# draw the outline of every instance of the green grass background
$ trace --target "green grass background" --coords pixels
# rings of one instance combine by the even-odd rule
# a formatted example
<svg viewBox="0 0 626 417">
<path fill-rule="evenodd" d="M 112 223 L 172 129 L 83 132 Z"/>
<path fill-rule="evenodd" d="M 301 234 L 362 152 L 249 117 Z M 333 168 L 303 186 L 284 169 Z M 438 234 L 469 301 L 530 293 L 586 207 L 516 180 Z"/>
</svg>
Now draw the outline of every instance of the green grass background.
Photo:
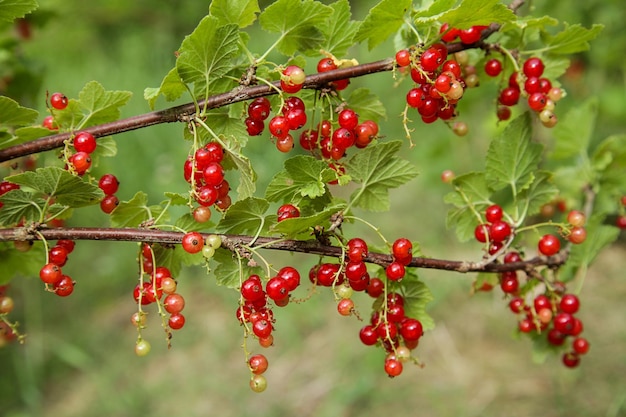
<svg viewBox="0 0 626 417">
<path fill-rule="evenodd" d="M 136 281 L 135 244 L 80 241 L 65 270 L 78 282 L 75 293 L 64 300 L 43 292 L 37 278 L 15 280 L 10 291 L 18 306 L 15 313 L 28 333 L 28 343 L 0 348 L 0 414 L 9 417 L 36 416 L 254 416 L 370 416 L 389 415 L 450 416 L 626 416 L 626 318 L 623 244 L 605 252 L 591 270 L 583 288 L 581 317 L 592 348 L 578 370 L 565 370 L 556 356 L 539 365 L 532 361 L 530 341 L 512 338 L 515 320 L 499 293 L 470 295 L 472 276 L 432 271 L 420 272 L 436 297 L 429 311 L 436 321 L 437 328 L 423 337 L 417 352 L 425 367 L 408 367 L 401 377 L 391 380 L 384 375 L 382 351 L 362 346 L 358 339 L 359 321 L 338 316 L 331 295 L 323 291 L 307 303 L 276 310 L 275 347 L 262 351 L 269 357 L 268 390 L 262 395 L 251 393 L 241 344 L 242 332 L 235 319 L 236 293 L 219 287 L 199 268 L 186 269 L 179 279 L 179 289 L 187 300 L 185 328 L 174 334 L 173 349 L 168 351 L 155 313 L 144 336 L 152 342 L 152 354 L 140 359 L 133 352 L 136 333 L 128 319 L 136 307 L 130 296 Z M 41 0 L 41 7 L 55 15 L 36 32 L 23 53 L 45 68 L 43 88 L 75 96 L 86 82 L 98 79 L 106 88 L 132 91 L 134 95 L 122 116 L 130 116 L 148 111 L 142 89 L 157 86 L 174 62 L 174 50 L 208 10 L 209 1 L 127 0 Z M 392 194 L 392 213 L 358 213 L 376 224 L 389 239 L 404 236 L 420 241 L 427 256 L 475 260 L 480 250 L 471 244 L 460 246 L 445 225 L 443 195 L 449 190 L 438 178 L 444 168 L 460 173 L 479 167 L 494 128 L 493 106 L 496 86 L 484 82 L 480 89 L 469 90 L 461 105 L 462 120 L 469 122 L 471 133 L 462 139 L 455 136 L 441 123 L 426 126 L 414 122 L 416 147 L 404 154 L 422 171 L 418 178 Z M 626 89 L 624 56 L 626 37 L 620 29 L 626 16 L 620 0 L 583 2 L 532 2 L 538 14 L 547 13 L 567 22 L 604 23 L 607 27 L 590 52 L 575 58 L 583 70 L 563 79 L 569 95 L 557 108 L 558 115 L 593 94 L 601 97 L 596 139 L 624 130 Z M 138 189 L 147 192 L 154 203 L 161 201 L 163 191 L 186 191 L 181 168 L 188 151 L 181 134 L 182 125 L 156 126 L 116 136 L 120 155 L 103 161 L 94 174 L 114 172 L 122 182 L 118 197 L 128 200 Z M 354 80 L 351 89 L 364 85 L 383 96 L 389 116 L 380 129 L 388 138 L 403 138 L 398 115 L 402 110 L 405 85 L 390 95 L 391 74 L 378 74 Z M 284 159 L 265 136 L 250 140 L 249 152 L 258 173 L 261 191 Z M 357 46 L 350 54 L 362 63 L 394 55 L 391 41 L 370 52 Z M 293 264 L 304 274 L 316 260 L 305 256 L 268 254 L 276 265 Z M 79 211 L 72 226 L 106 224 L 107 218 L 96 207 Z M 266 35 L 253 36 L 251 50 L 262 51 L 274 41 Z M 374 1 L 352 1 L 355 17 L 362 18 Z M 358 226 L 351 226 L 345 233 L 374 240 L 374 234 Z M 365 296 L 356 296 L 357 307 L 366 312 L 371 301 Z M 44 93 L 36 105 L 43 108 Z"/>
</svg>

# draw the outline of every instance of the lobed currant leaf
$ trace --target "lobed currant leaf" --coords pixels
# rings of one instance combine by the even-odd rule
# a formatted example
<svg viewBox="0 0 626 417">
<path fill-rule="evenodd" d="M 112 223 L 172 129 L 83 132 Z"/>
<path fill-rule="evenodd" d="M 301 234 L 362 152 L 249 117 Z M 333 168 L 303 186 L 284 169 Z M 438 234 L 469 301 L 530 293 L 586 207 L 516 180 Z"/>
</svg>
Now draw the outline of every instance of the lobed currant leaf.
<svg viewBox="0 0 626 417">
<path fill-rule="evenodd" d="M 288 56 L 293 55 L 297 51 L 303 52 L 312 51 L 317 52 L 324 39 L 319 27 L 332 18 L 333 8 L 313 0 L 278 0 L 266 8 L 259 17 L 259 21 L 263 29 L 270 32 L 282 34 L 277 46 L 278 51 Z"/>
<path fill-rule="evenodd" d="M 260 10 L 258 3 L 258 0 L 213 0 L 211 3 L 209 8 L 210 14 L 218 18 L 221 25 L 231 24 L 235 24 L 240 28 L 246 27 L 254 23 Z"/>
<path fill-rule="evenodd" d="M 336 56 L 344 56 L 350 47 L 354 45 L 354 39 L 359 29 L 360 22 L 351 20 L 351 16 L 350 4 L 348 0 L 339 0 L 329 5 L 333 9 L 332 18 L 328 19 L 323 23 L 319 27 L 324 37 L 324 42 L 319 46 L 324 50 L 331 53 Z"/>
<path fill-rule="evenodd" d="M 176 67 L 173 67 L 166 75 L 162 81 L 160 87 L 156 88 L 152 87 L 145 88 L 144 93 L 144 97 L 148 102 L 151 109 L 154 110 L 156 101 L 160 95 L 163 95 L 166 101 L 170 102 L 179 99 L 187 90 L 185 84 L 179 75 Z"/>
<path fill-rule="evenodd" d="M 9 1 L 0 1 L 0 22 L 6 22 L 11 23 L 17 18 L 21 18 L 38 8 L 38 3 L 34 0 L 13 0 Z"/>
<path fill-rule="evenodd" d="M 398 187 L 419 175 L 417 169 L 407 161 L 399 158 L 395 155 L 399 152 L 402 146 L 402 141 L 391 141 L 369 146 L 353 156 L 345 164 L 346 172 L 355 182 L 359 183 L 358 189 L 353 192 L 350 199 L 353 206 L 373 211 L 384 211 L 389 210 L 389 189 Z"/>
<path fill-rule="evenodd" d="M 375 47 L 383 42 L 390 36 L 397 32 L 404 23 L 404 18 L 407 11 L 411 8 L 412 0 L 382 0 L 377 5 L 370 9 L 369 13 L 361 24 L 355 39 L 359 42 L 367 40 L 369 51 Z"/>
<path fill-rule="evenodd" d="M 189 197 L 182 194 L 171 192 L 166 192 L 164 193 L 165 197 L 169 199 L 171 205 L 186 206 L 189 202 Z"/>
<path fill-rule="evenodd" d="M 298 238 L 307 239 L 311 237 L 311 232 L 315 227 L 320 226 L 327 230 L 330 225 L 332 216 L 345 208 L 345 204 L 341 205 L 334 205 L 314 214 L 310 216 L 302 216 L 295 218 L 291 218 L 283 220 L 273 225 L 271 229 L 274 232 L 280 233 L 286 238 Z"/>
<path fill-rule="evenodd" d="M 221 25 L 217 17 L 209 15 L 204 17 L 192 33 L 184 39 L 179 49 L 179 55 L 176 61 L 176 70 L 181 80 L 187 84 L 194 84 L 195 95 L 202 97 L 208 95 L 213 84 L 220 81 L 223 76 L 231 70 L 233 58 L 239 53 L 239 30 L 236 24 Z"/>
<path fill-rule="evenodd" d="M 34 242 L 32 247 L 26 253 L 15 249 L 13 242 L 0 242 L 0 259 L 2 259 L 2 268 L 3 273 L 0 274 L 0 285 L 4 285 L 8 283 L 17 275 L 21 275 L 25 277 L 33 277 L 38 275 L 41 268 L 41 263 L 32 261 L 35 259 L 45 259 L 44 245 L 40 242 Z"/>
<path fill-rule="evenodd" d="M 247 265 L 247 259 L 238 260 L 234 254 L 226 249 L 217 248 L 210 264 L 216 264 L 213 270 L 218 285 L 236 289 L 240 287 L 241 283 L 245 278 L 255 274 L 261 276 L 263 273 L 260 267 L 251 267 Z"/>
<path fill-rule="evenodd" d="M 120 108 L 128 102 L 133 93 L 126 91 L 107 91 L 101 84 L 96 81 L 89 81 L 79 93 L 78 100 L 70 98 L 68 106 L 65 110 L 56 113 L 55 120 L 60 126 L 71 128 L 78 126 L 83 128 L 114 121 L 120 118 Z"/>
<path fill-rule="evenodd" d="M 102 191 L 96 185 L 88 183 L 64 170 L 58 167 L 47 167 L 45 168 L 39 168 L 34 171 L 29 171 L 14 175 L 6 178 L 6 180 L 34 190 L 47 196 L 54 197 L 57 203 L 63 205 L 71 207 L 81 207 L 96 204 L 104 195 Z"/>
<path fill-rule="evenodd" d="M 404 310 L 407 317 L 415 318 L 421 322 L 424 330 L 430 330 L 435 327 L 435 323 L 432 317 L 426 311 L 427 305 L 435 299 L 430 290 L 423 281 L 421 281 L 416 273 L 412 269 L 407 269 L 405 276 L 402 281 L 402 294 L 404 298 Z"/>
<path fill-rule="evenodd" d="M 527 112 L 510 122 L 503 132 L 492 141 L 487 152 L 486 167 L 486 178 L 488 186 L 496 191 L 510 185 L 514 196 L 521 191 L 529 186 L 534 178 L 533 174 L 537 169 L 542 154 L 543 146 L 530 140 L 532 131 L 530 114 Z"/>
<path fill-rule="evenodd" d="M 0 201 L 3 205 L 0 211 L 0 224 L 10 226 L 17 224 L 24 219 L 25 223 L 39 221 L 41 216 L 42 211 L 46 201 L 40 198 L 36 198 L 30 193 L 17 189 L 0 196 Z"/>
<path fill-rule="evenodd" d="M 496 23 L 500 24 L 514 21 L 516 18 L 515 13 L 499 0 L 463 0 L 457 7 L 444 13 L 439 17 L 439 21 L 443 23 L 448 23 L 450 27 L 461 29 L 467 29 L 472 26 L 481 25 L 489 25 L 492 23 Z"/>
<path fill-rule="evenodd" d="M 599 203 L 606 197 L 611 201 L 607 205 L 613 210 L 613 203 L 615 196 L 622 193 L 624 181 L 624 172 L 626 172 L 626 134 L 620 135 L 612 135 L 602 141 L 596 148 L 590 158 L 592 166 L 598 176 L 597 180 L 600 185 L 600 191 L 597 198 Z"/>
<path fill-rule="evenodd" d="M 162 206 L 156 205 L 148 206 L 148 197 L 144 192 L 138 191 L 130 201 L 121 201 L 115 210 L 111 214 L 111 223 L 113 227 L 136 227 L 146 221 L 157 217 L 163 210 Z"/>
<path fill-rule="evenodd" d="M 482 212 L 491 202 L 490 197 L 492 192 L 487 185 L 484 172 L 472 172 L 467 174 L 461 175 L 455 178 L 452 183 L 455 187 L 455 191 L 448 194 L 443 198 L 446 203 L 453 204 L 456 208 L 449 211 L 446 220 L 446 226 L 450 229 L 454 227 L 459 241 L 466 241 L 474 238 L 474 229 L 479 221 L 474 212 Z"/>
<path fill-rule="evenodd" d="M 359 88 L 352 91 L 352 92 L 347 100 L 351 109 L 357 113 L 360 121 L 373 120 L 377 122 L 381 119 L 386 119 L 387 117 L 385 107 L 376 95 L 370 92 L 370 90 L 366 88 Z"/>
<path fill-rule="evenodd" d="M 524 213 L 528 216 L 538 214 L 542 206 L 549 203 L 555 199 L 559 192 L 559 189 L 553 184 L 553 176 L 551 172 L 539 170 L 535 172 L 533 181 L 530 186 L 518 194 L 517 203 L 518 201 L 518 213 Z"/>
<path fill-rule="evenodd" d="M 597 116 L 599 104 L 597 98 L 591 98 L 580 104 L 571 108 L 565 115 L 560 123 L 557 124 L 553 129 L 555 141 L 554 149 L 551 156 L 556 159 L 565 159 L 578 156 L 583 152 L 587 152 L 595 127 L 595 123 Z"/>
<path fill-rule="evenodd" d="M 5 96 L 0 96 L 0 132 L 8 130 L 10 128 L 26 126 L 35 122 L 38 116 L 38 112 L 36 110 L 21 106 L 17 102 L 10 98 Z"/>
<path fill-rule="evenodd" d="M 543 49 L 548 51 L 553 54 L 572 54 L 585 51 L 589 49 L 589 42 L 597 37 L 603 29 L 605 25 L 597 24 L 588 29 L 579 24 L 570 25 L 566 24 L 564 30 L 554 35 L 545 34 L 544 38 L 545 46 Z"/>
<path fill-rule="evenodd" d="M 311 156 L 299 155 L 289 159 L 284 162 L 284 170 L 278 172 L 267 187 L 265 197 L 269 201 L 289 201 L 294 200 L 296 196 L 301 197 L 316 198 L 326 195 L 328 191 L 327 183 L 335 178 L 334 171 L 325 163 Z"/>
<path fill-rule="evenodd" d="M 50 135 L 50 130 L 40 126 L 29 126 L 16 129 L 15 128 L 14 135 L 8 132 L 3 132 L 0 126 L 0 149 L 6 148 L 36 139 Z"/>
<path fill-rule="evenodd" d="M 456 0 L 439 0 L 434 2 L 426 9 L 422 9 L 416 10 L 412 13 L 412 17 L 415 22 L 419 23 L 424 22 L 428 22 L 437 20 L 440 16 L 451 9 L 457 2 Z"/>
<path fill-rule="evenodd" d="M 275 216 L 265 214 L 269 208 L 269 203 L 265 200 L 253 197 L 251 197 L 238 201 L 231 205 L 218 224 L 216 230 L 219 232 L 227 234 L 241 234 L 262 232 L 266 232 L 271 224 L 276 222 Z"/>
</svg>

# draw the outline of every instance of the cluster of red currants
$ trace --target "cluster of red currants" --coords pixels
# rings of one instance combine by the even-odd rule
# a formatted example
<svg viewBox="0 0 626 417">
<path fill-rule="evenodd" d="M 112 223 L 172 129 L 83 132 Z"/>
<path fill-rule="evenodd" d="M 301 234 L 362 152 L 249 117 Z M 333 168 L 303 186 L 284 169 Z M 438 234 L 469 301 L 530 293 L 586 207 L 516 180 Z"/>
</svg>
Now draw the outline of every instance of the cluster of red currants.
<svg viewBox="0 0 626 417">
<path fill-rule="evenodd" d="M 577 296 L 573 294 L 564 294 L 560 296 L 556 293 L 538 294 L 530 303 L 518 296 L 511 299 L 508 306 L 512 312 L 521 316 L 518 325 L 519 331 L 523 333 L 533 333 L 538 334 L 545 333 L 548 343 L 553 346 L 563 346 L 568 337 L 572 337 L 571 349 L 563 354 L 562 361 L 565 366 L 571 368 L 578 366 L 580 360 L 580 356 L 585 354 L 589 351 L 590 345 L 587 339 L 579 336 L 583 330 L 583 325 L 581 320 L 573 315 L 579 311 L 580 302 Z"/>
<path fill-rule="evenodd" d="M 51 287 L 50 291 L 60 296 L 64 297 L 69 295 L 73 292 L 75 283 L 70 277 L 62 273 L 62 268 L 66 263 L 68 259 L 68 255 L 74 250 L 75 242 L 71 240 L 57 240 L 57 244 L 48 250 L 48 263 L 42 267 L 39 274 L 40 278 L 46 285 L 47 290 Z"/>
<path fill-rule="evenodd" d="M 448 43 L 456 41 L 458 38 L 464 45 L 469 45 L 477 42 L 481 39 L 482 31 L 488 28 L 488 26 L 479 25 L 470 27 L 471 28 L 465 29 L 451 28 L 448 23 L 444 23 L 440 28 L 441 40 Z"/>
<path fill-rule="evenodd" d="M 484 223 L 477 225 L 474 231 L 474 235 L 477 241 L 484 243 L 490 242 L 488 252 L 492 255 L 500 251 L 504 245 L 504 242 L 511 236 L 512 232 L 511 225 L 507 222 L 502 220 L 503 216 L 503 211 L 501 206 L 497 205 L 490 205 L 485 211 L 485 215 L 486 223 Z"/>
<path fill-rule="evenodd" d="M 412 80 L 418 85 L 407 92 L 406 101 L 409 106 L 416 109 L 424 123 L 432 123 L 439 119 L 446 121 L 453 119 L 456 115 L 456 104 L 463 96 L 467 84 L 463 76 L 460 63 L 453 59 L 448 59 L 447 47 L 442 43 L 436 43 L 425 50 L 404 49 L 397 52 L 395 57 L 397 65 L 402 69 L 409 68 Z"/>
<path fill-rule="evenodd" d="M 184 164 L 184 179 L 193 186 L 193 195 L 196 201 L 202 206 L 208 208 L 214 205 L 221 210 L 226 210 L 231 204 L 231 199 L 228 194 L 230 190 L 230 186 L 228 182 L 225 178 L 225 173 L 222 164 L 224 156 L 224 152 L 221 146 L 214 142 L 210 142 L 196 151 L 193 157 L 188 157 Z M 198 214 L 194 213 L 194 217 L 199 221 L 201 220 L 206 221 L 210 218 L 210 210 L 207 217 L 206 210 L 200 210 Z"/>
<path fill-rule="evenodd" d="M 119 205 L 119 200 L 115 194 L 118 190 L 119 186 L 119 182 L 116 176 L 112 174 L 104 174 L 99 180 L 98 185 L 101 190 L 105 193 L 105 197 L 101 200 L 100 205 L 101 209 L 104 213 L 109 214 Z"/>
<path fill-rule="evenodd" d="M 521 72 L 513 72 L 508 79 L 508 86 L 501 90 L 498 98 L 499 106 L 497 112 L 499 120 L 507 120 L 511 117 L 511 112 L 510 108 L 518 103 L 521 96 L 527 97 L 527 102 L 530 109 L 537 113 L 540 120 L 545 127 L 552 127 L 556 125 L 558 120 L 554 112 L 555 105 L 563 96 L 563 90 L 557 87 L 553 87 L 551 82 L 548 78 L 542 77 L 545 67 L 543 61 L 537 57 L 531 57 L 524 61 Z M 485 71 L 489 76 L 496 77 L 502 72 L 502 63 L 497 59 L 491 59 L 486 62 L 485 67 Z M 520 86 L 523 85 L 523 92 Z"/>
<path fill-rule="evenodd" d="M 143 272 L 149 278 L 145 281 L 143 276 L 140 284 L 137 284 L 133 291 L 133 298 L 138 304 L 147 305 L 158 302 L 165 296 L 162 302 L 164 310 L 170 314 L 168 321 L 169 328 L 173 330 L 177 330 L 183 327 L 185 323 L 185 318 L 181 312 L 184 308 L 185 304 L 184 296 L 176 292 L 177 288 L 177 281 L 173 278 L 169 269 L 163 266 L 154 267 L 153 253 L 149 244 L 143 244 L 141 254 L 143 265 Z M 144 328 L 146 319 L 144 313 L 140 311 L 132 315 L 131 321 L 137 328 Z"/>
<path fill-rule="evenodd" d="M 95 150 L 97 146 L 94 136 L 87 132 L 79 132 L 73 138 L 72 143 L 75 151 L 72 155 L 68 157 L 68 164 L 75 173 L 80 176 L 84 175 L 91 166 L 92 160 L 91 155 Z"/>
<path fill-rule="evenodd" d="M 49 100 L 50 104 L 54 109 L 59 110 L 64 110 L 68 106 L 69 102 L 68 98 L 62 93 L 56 92 L 50 96 Z M 58 126 L 55 122 L 54 117 L 55 116 L 49 115 L 43 119 L 42 125 L 49 130 L 54 131 L 58 130 Z"/>
</svg>

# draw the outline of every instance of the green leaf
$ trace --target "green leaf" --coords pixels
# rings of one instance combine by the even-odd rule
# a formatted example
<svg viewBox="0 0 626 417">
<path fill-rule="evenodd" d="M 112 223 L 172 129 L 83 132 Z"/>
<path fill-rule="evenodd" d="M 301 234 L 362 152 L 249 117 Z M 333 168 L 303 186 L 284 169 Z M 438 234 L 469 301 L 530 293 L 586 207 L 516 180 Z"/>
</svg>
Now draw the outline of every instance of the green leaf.
<svg viewBox="0 0 626 417">
<path fill-rule="evenodd" d="M 565 159 L 586 153 L 594 131 L 598 108 L 598 102 L 597 98 L 591 98 L 576 106 L 572 107 L 557 126 L 553 129 L 555 141 L 555 147 L 551 156 L 556 159 Z"/>
<path fill-rule="evenodd" d="M 92 159 L 102 157 L 113 157 L 117 155 L 117 144 L 116 140 L 112 137 L 101 137 L 103 138 L 98 138 L 97 143 L 97 147 L 95 151 L 91 155 Z"/>
<path fill-rule="evenodd" d="M 541 157 L 543 146 L 531 141 L 531 119 L 528 111 L 512 121 L 499 136 L 492 141 L 487 152 L 486 171 L 487 184 L 496 191 L 510 185 L 514 195 L 530 185 L 533 179 L 533 174 L 537 169 Z"/>
<path fill-rule="evenodd" d="M 47 167 L 7 177 L 6 180 L 34 190 L 47 196 L 54 197 L 57 203 L 63 205 L 71 207 L 81 207 L 96 204 L 104 195 L 102 191 L 95 185 L 88 183 L 64 170 L 57 167 Z"/>
<path fill-rule="evenodd" d="M 370 90 L 366 88 L 358 88 L 351 93 L 347 101 L 352 109 L 358 114 L 361 121 L 370 120 L 377 122 L 382 119 L 387 119 L 385 107 L 376 95 L 370 92 Z"/>
<path fill-rule="evenodd" d="M 351 204 L 355 207 L 359 207 L 373 211 L 384 211 L 389 209 L 389 189 L 398 187 L 407 182 L 418 175 L 417 169 L 407 161 L 401 159 L 396 156 L 402 145 L 402 141 L 391 141 L 370 146 L 357 153 L 346 162 L 345 166 L 347 174 L 351 176 L 354 182 L 361 183 L 359 187 L 351 196 Z"/>
<path fill-rule="evenodd" d="M 591 158 L 594 170 L 600 174 L 598 180 L 601 185 L 603 191 L 612 191 L 616 194 L 623 194 L 624 180 L 624 172 L 626 172 L 626 133 L 619 135 L 613 135 L 607 138 L 600 143 L 595 150 Z"/>
<path fill-rule="evenodd" d="M 236 168 L 239 172 L 240 176 L 239 184 L 237 188 L 238 196 L 239 199 L 245 199 L 251 197 L 254 193 L 256 189 L 255 183 L 257 178 L 256 172 L 254 170 L 249 159 L 245 156 L 228 148 L 224 148 L 225 154 L 229 160 Z"/>
<path fill-rule="evenodd" d="M 271 220 L 265 214 L 269 208 L 269 203 L 265 200 L 258 198 L 251 197 L 232 204 L 226 212 L 217 226 L 217 231 L 222 233 L 231 234 L 261 233 L 268 230 Z"/>
<path fill-rule="evenodd" d="M 236 24 L 221 25 L 217 17 L 207 15 L 199 24 L 193 32 L 184 39 L 179 50 L 180 54 L 176 62 L 176 69 L 180 78 L 184 82 L 189 84 L 195 83 L 195 91 L 205 90 L 204 94 L 208 95 L 212 84 L 220 80 L 232 67 L 234 58 L 238 53 L 239 30 Z M 180 87 L 175 87 L 177 93 Z"/>
<path fill-rule="evenodd" d="M 106 91 L 102 85 L 95 81 L 91 81 L 80 91 L 78 103 L 83 112 L 84 116 L 80 124 L 83 128 L 86 127 L 109 122 L 114 121 L 120 118 L 120 108 L 126 104 L 133 94 L 127 91 Z M 65 112 L 59 112 L 60 118 Z"/>
<path fill-rule="evenodd" d="M 278 0 L 267 7 L 258 18 L 263 29 L 270 32 L 282 34 L 276 48 L 286 56 L 294 55 L 296 51 L 304 52 L 313 50 L 317 52 L 324 39 L 319 27 L 325 23 L 328 19 L 332 19 L 331 14 L 334 12 L 332 8 L 314 0 Z"/>
<path fill-rule="evenodd" d="M 369 51 L 375 47 L 383 42 L 390 36 L 397 32 L 404 23 L 405 15 L 411 6 L 413 0 L 383 0 L 371 9 L 365 19 L 360 25 L 359 30 L 356 36 L 356 40 L 360 42 L 367 40 Z"/>
<path fill-rule="evenodd" d="M 284 164 L 284 170 L 277 173 L 268 186 L 266 192 L 265 198 L 269 201 L 292 201 L 296 196 L 314 198 L 324 196 L 328 191 L 327 183 L 335 178 L 335 174 L 333 170 L 329 168 L 327 164 L 311 156 L 299 155 L 286 160 Z"/>
<path fill-rule="evenodd" d="M 38 112 L 32 109 L 20 106 L 17 102 L 6 96 L 0 96 L 0 130 L 4 127 L 13 127 L 24 126 L 32 124 L 35 122 L 38 116 Z M 1 4 L 2 0 L 0 0 L 0 8 Z"/>
<path fill-rule="evenodd" d="M 517 199 L 518 203 L 518 213 L 526 213 L 527 216 L 531 216 L 539 213 L 542 206 L 553 201 L 560 191 L 552 182 L 552 173 L 547 171 L 537 171 L 534 175 L 534 180 L 530 186 L 519 194 Z"/>
<path fill-rule="evenodd" d="M 38 8 L 38 3 L 34 0 L 0 0 L 0 21 L 9 22 L 13 22 L 16 18 L 20 18 L 33 11 Z"/>
<path fill-rule="evenodd" d="M 40 198 L 34 198 L 32 194 L 19 189 L 17 189 L 0 196 L 0 200 L 3 204 L 0 214 L 0 224 L 7 226 L 17 225 L 22 219 L 27 223 L 40 220 L 42 211 L 45 204 L 44 200 Z"/>
<path fill-rule="evenodd" d="M 590 48 L 589 41 L 595 39 L 603 29 L 605 25 L 595 24 L 589 29 L 583 27 L 579 24 L 569 25 L 566 24 L 564 30 L 553 36 L 548 35 L 544 38 L 546 46 L 542 49 L 554 54 L 572 54 L 588 50 Z"/>
<path fill-rule="evenodd" d="M 173 205 L 184 206 L 188 204 L 189 200 L 188 196 L 183 195 L 178 193 L 168 192 L 164 192 L 165 197 L 169 199 L 171 204 Z"/>
<path fill-rule="evenodd" d="M 218 18 L 221 25 L 231 24 L 235 24 L 242 28 L 251 25 L 256 19 L 258 13 L 260 13 L 260 9 L 257 0 L 213 0 L 210 5 L 210 14 Z"/>
<path fill-rule="evenodd" d="M 140 191 L 135 194 L 131 200 L 120 202 L 111 214 L 111 224 L 115 227 L 136 227 L 148 220 L 157 217 L 162 211 L 162 207 L 158 206 L 148 206 L 148 196 L 143 192 Z"/>
<path fill-rule="evenodd" d="M 450 10 L 458 2 L 455 0 L 436 0 L 426 9 L 421 9 L 417 10 L 412 14 L 412 18 L 418 22 L 426 22 L 434 20 L 442 14 Z"/>
<path fill-rule="evenodd" d="M 409 269 L 401 282 L 403 290 L 405 315 L 408 317 L 414 318 L 420 321 L 424 330 L 430 330 L 434 328 L 435 324 L 433 319 L 426 311 L 426 305 L 435 299 L 428 287 L 420 280 L 413 270 Z"/>
<path fill-rule="evenodd" d="M 272 226 L 271 230 L 279 233 L 288 238 L 301 238 L 305 239 L 313 234 L 313 229 L 319 226 L 326 229 L 330 226 L 332 216 L 345 208 L 345 205 L 337 205 L 327 208 L 310 216 L 286 219 L 279 222 Z"/>
<path fill-rule="evenodd" d="M 179 75 L 176 67 L 174 67 L 167 74 L 162 81 L 160 87 L 156 88 L 146 88 L 144 91 L 144 97 L 148 102 L 152 110 L 154 110 L 154 106 L 158 97 L 162 94 L 167 102 L 178 100 L 187 90 L 185 83 L 183 83 Z"/>
<path fill-rule="evenodd" d="M 514 21 L 516 18 L 515 13 L 499 0 L 463 0 L 459 6 L 441 15 L 438 20 L 443 23 L 448 23 L 450 27 L 462 29 L 467 29 L 472 26 L 479 25 L 489 25 L 493 23 L 501 24 Z"/>
<path fill-rule="evenodd" d="M 350 47 L 354 45 L 354 40 L 359 28 L 360 22 L 351 20 L 351 15 L 350 4 L 348 0 L 339 0 L 329 6 L 333 9 L 332 18 L 328 19 L 322 24 L 319 27 L 325 39 L 321 46 L 325 51 L 329 52 L 338 57 L 344 56 Z"/>
<path fill-rule="evenodd" d="M 9 135 L 5 138 L 0 136 L 0 149 L 2 149 L 22 143 L 50 135 L 51 131 L 46 128 L 38 126 L 30 126 L 26 127 L 22 127 L 15 130 L 15 136 Z"/>
<path fill-rule="evenodd" d="M 253 274 L 262 275 L 263 273 L 260 267 L 251 267 L 247 265 L 247 260 L 245 259 L 238 260 L 235 254 L 225 249 L 220 248 L 216 250 L 214 257 L 210 261 L 217 264 L 213 271 L 218 285 L 224 286 L 229 288 L 238 289 L 243 281 Z"/>
<path fill-rule="evenodd" d="M 41 260 L 45 258 L 44 245 L 40 242 L 34 242 L 30 250 L 26 252 L 16 250 L 12 242 L 0 242 L 0 258 L 2 261 L 2 273 L 0 273 L 0 285 L 8 284 L 15 276 L 20 275 L 26 277 L 37 277 L 41 266 Z"/>
<path fill-rule="evenodd" d="M 486 207 L 491 204 L 490 196 L 492 191 L 488 188 L 484 172 L 473 172 L 456 177 L 453 182 L 456 191 L 450 193 L 445 196 L 444 201 L 457 207 L 449 211 L 446 220 L 446 226 L 450 229 L 455 228 L 457 236 L 460 241 L 467 241 L 474 237 L 474 229 L 480 222 L 475 213 L 480 212 Z"/>
</svg>

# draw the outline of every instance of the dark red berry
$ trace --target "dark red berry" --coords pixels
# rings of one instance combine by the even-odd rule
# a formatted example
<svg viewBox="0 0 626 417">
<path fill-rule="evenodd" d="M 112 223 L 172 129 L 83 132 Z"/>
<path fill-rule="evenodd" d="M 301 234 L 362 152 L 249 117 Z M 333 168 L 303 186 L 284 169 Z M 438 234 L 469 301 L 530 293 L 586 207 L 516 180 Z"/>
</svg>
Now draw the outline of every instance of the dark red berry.
<svg viewBox="0 0 626 417">
<path fill-rule="evenodd" d="M 98 185 L 100 189 L 102 189 L 105 195 L 110 195 L 115 194 L 118 190 L 119 186 L 119 182 L 115 175 L 111 174 L 104 174 L 100 179 Z"/>
</svg>

